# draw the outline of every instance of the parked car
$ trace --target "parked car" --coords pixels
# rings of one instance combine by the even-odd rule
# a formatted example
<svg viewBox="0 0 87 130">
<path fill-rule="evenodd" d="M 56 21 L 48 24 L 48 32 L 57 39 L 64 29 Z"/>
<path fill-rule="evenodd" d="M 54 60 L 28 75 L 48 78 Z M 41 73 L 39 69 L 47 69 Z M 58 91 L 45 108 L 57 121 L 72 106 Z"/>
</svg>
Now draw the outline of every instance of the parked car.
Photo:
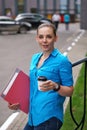
<svg viewBox="0 0 87 130">
<path fill-rule="evenodd" d="M 25 33 L 31 29 L 32 25 L 30 23 L 24 22 L 20 22 L 15 20 L 10 17 L 6 16 L 0 16 L 0 33 L 5 31 L 12 32 L 10 31 L 14 32 L 13 31 L 17 33 Z"/>
<path fill-rule="evenodd" d="M 31 23 L 32 27 L 32 28 L 36 29 L 39 25 L 43 23 L 49 22 L 53 23 L 52 22 L 51 20 L 46 18 L 42 15 L 35 13 L 24 13 L 17 15 L 17 17 L 15 19 L 16 21 L 27 22 Z"/>
<path fill-rule="evenodd" d="M 32 15 L 37 18 L 44 18 L 46 17 L 42 15 L 37 13 L 21 13 L 17 15 L 16 18 L 16 19 L 23 16 L 32 16 Z"/>
</svg>

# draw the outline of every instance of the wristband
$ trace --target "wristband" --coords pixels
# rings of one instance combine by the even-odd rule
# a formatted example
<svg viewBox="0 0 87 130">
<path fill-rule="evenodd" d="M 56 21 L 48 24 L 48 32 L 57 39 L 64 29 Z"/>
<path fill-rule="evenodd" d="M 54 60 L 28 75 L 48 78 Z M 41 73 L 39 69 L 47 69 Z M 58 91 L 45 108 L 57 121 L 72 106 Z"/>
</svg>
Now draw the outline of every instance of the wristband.
<svg viewBox="0 0 87 130">
<path fill-rule="evenodd" d="M 60 84 L 58 83 L 53 90 L 55 91 L 59 91 L 60 89 Z"/>
</svg>

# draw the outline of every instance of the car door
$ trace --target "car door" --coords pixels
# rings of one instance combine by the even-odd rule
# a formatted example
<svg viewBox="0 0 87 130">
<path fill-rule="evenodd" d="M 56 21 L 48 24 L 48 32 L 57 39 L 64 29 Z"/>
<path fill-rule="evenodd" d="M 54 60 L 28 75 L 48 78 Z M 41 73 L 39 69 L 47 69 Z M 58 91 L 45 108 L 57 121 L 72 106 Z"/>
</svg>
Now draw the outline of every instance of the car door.
<svg viewBox="0 0 87 130">
<path fill-rule="evenodd" d="M 28 16 L 26 17 L 21 18 L 20 22 L 21 21 L 22 21 L 30 23 L 32 26 L 32 28 L 37 28 L 40 23 L 38 18 L 37 20 L 34 16 Z"/>
<path fill-rule="evenodd" d="M 2 19 L 0 22 L 0 30 L 3 31 L 17 31 L 19 27 L 19 23 L 18 25 L 14 20 L 10 19 Z"/>
<path fill-rule="evenodd" d="M 7 30 L 6 19 L 2 18 L 0 20 L 0 31 L 6 31 Z"/>
<path fill-rule="evenodd" d="M 8 31 L 18 31 L 19 27 L 20 27 L 19 22 L 17 22 L 13 20 L 10 20 L 6 21 L 6 26 Z"/>
</svg>

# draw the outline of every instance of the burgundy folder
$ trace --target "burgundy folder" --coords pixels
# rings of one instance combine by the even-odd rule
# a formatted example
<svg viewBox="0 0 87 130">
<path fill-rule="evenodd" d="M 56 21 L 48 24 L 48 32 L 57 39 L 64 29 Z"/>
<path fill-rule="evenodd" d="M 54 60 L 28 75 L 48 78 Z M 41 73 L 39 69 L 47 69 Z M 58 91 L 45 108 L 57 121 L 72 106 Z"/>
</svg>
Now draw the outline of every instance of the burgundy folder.
<svg viewBox="0 0 87 130">
<path fill-rule="evenodd" d="M 20 105 L 20 110 L 21 110 L 26 113 L 30 112 L 29 111 L 29 91 L 30 93 L 29 89 L 30 81 L 29 76 L 22 71 L 23 70 L 17 69 L 16 70 L 8 84 L 5 88 L 1 95 L 1 97 L 7 101 L 8 102 L 12 104 L 17 103 L 21 104 Z"/>
</svg>

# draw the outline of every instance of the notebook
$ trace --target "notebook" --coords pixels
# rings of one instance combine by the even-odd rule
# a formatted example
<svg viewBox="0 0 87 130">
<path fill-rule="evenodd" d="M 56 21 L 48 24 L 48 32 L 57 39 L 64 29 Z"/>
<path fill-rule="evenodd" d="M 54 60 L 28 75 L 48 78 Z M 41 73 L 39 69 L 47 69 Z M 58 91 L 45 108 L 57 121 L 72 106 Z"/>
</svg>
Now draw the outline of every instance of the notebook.
<svg viewBox="0 0 87 130">
<path fill-rule="evenodd" d="M 9 82 L 1 94 L 1 97 L 8 102 L 12 104 L 17 103 L 21 104 L 20 105 L 20 110 L 21 110 L 26 113 L 30 112 L 29 111 L 29 99 L 30 89 L 29 91 L 30 81 L 29 76 L 26 74 L 21 70 L 17 68 L 14 73 Z"/>
</svg>

